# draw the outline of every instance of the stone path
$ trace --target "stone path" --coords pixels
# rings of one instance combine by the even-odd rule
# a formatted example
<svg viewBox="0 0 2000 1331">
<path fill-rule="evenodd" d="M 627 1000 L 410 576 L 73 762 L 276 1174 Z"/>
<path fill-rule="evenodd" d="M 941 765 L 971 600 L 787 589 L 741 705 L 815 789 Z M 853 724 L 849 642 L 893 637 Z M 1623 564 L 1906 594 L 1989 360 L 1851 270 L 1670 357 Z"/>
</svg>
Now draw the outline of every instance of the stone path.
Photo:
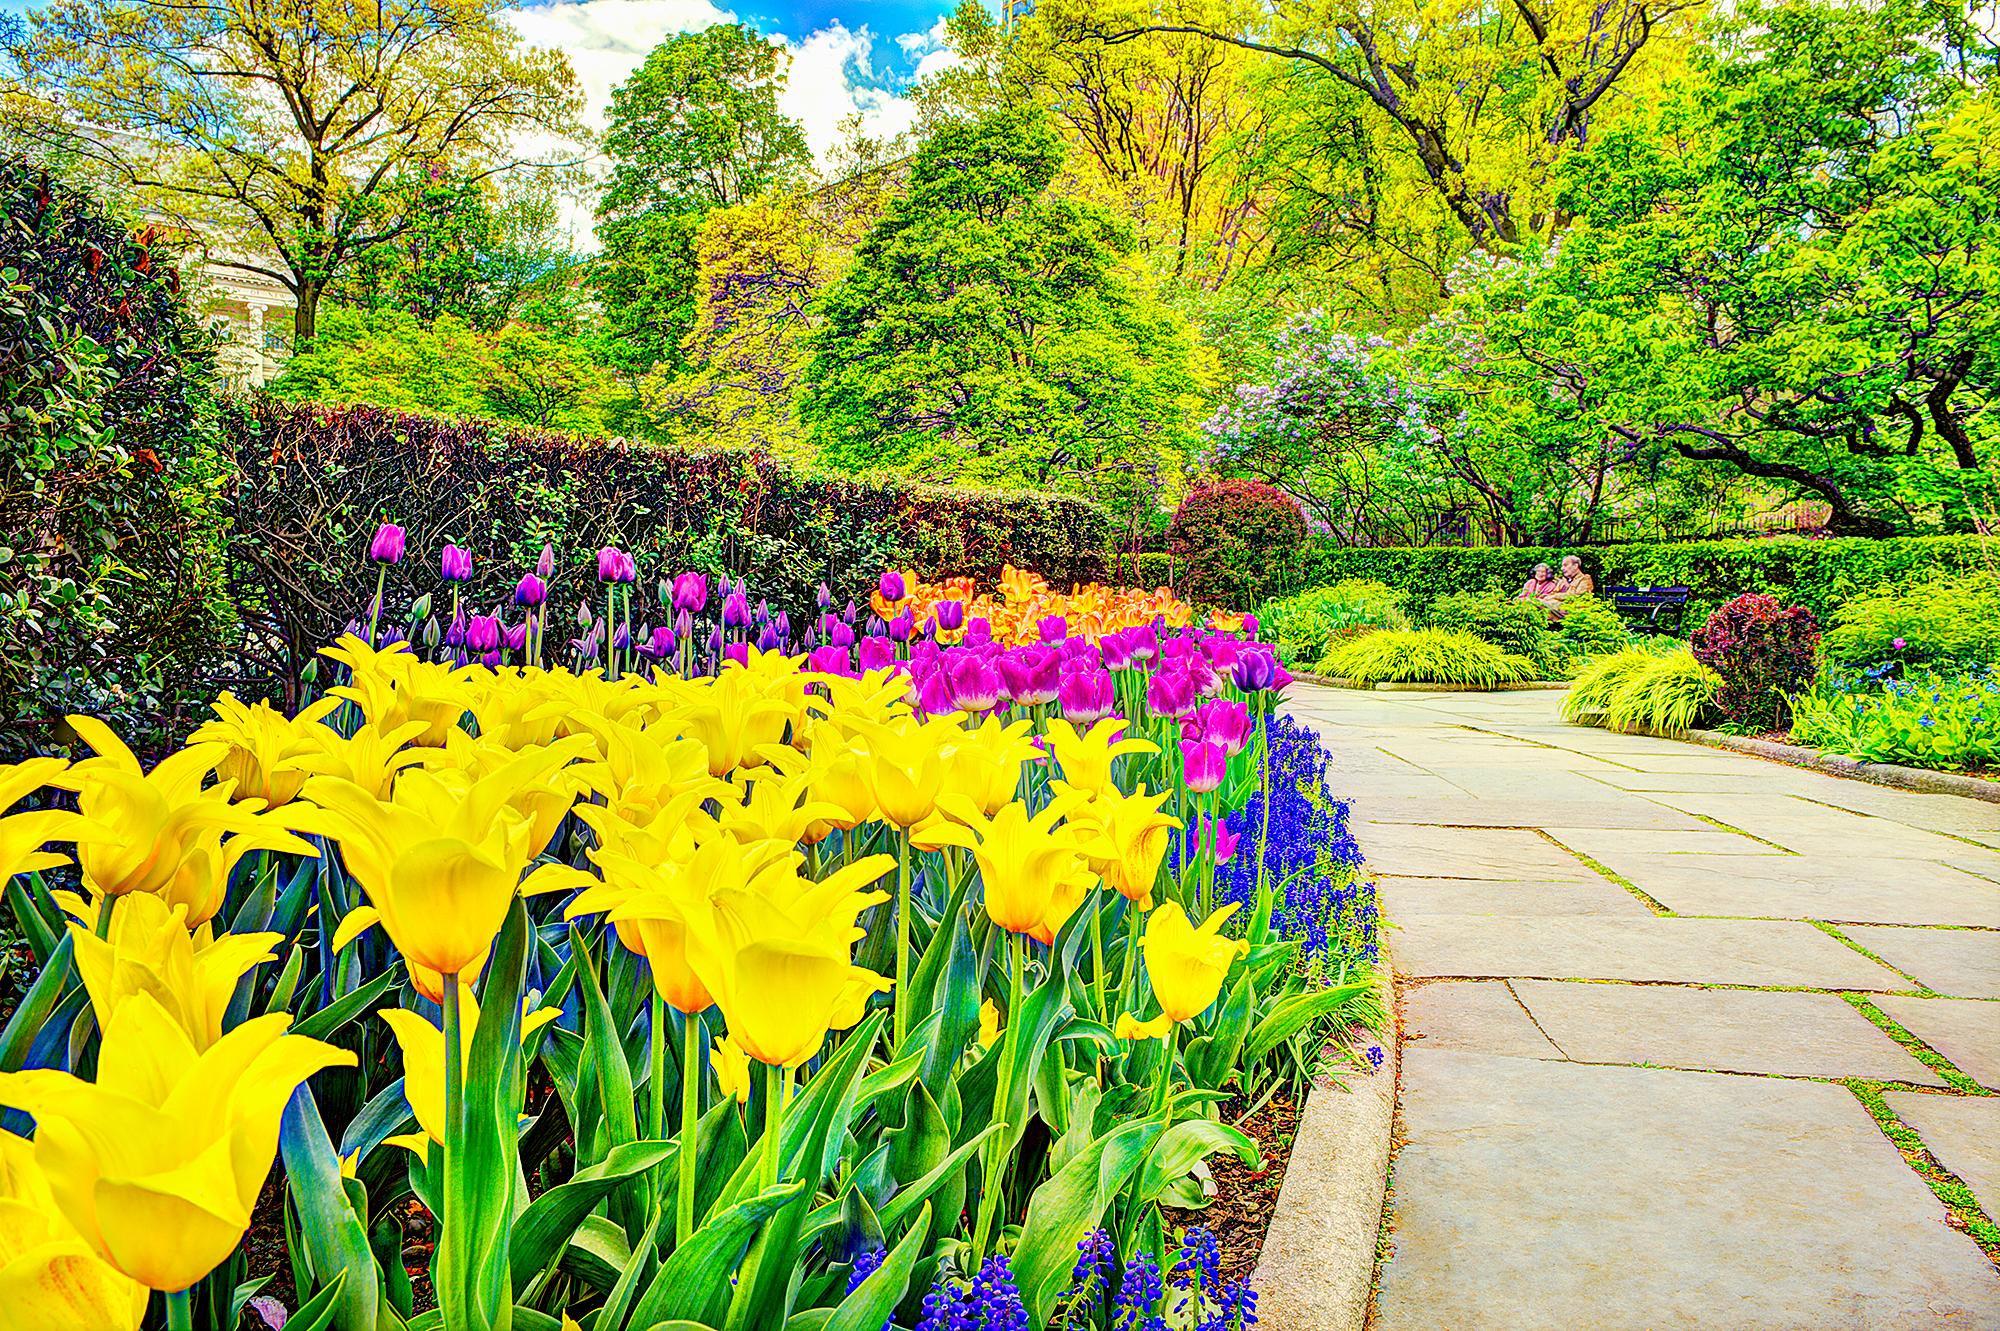
<svg viewBox="0 0 2000 1331">
<path fill-rule="evenodd" d="M 1559 693 L 1429 694 L 1352 692 L 1299 685 L 1290 706 L 1334 751 L 1333 793 L 1352 801 L 1358 838 L 1380 886 L 1406 1039 L 1391 1210 L 1393 1253 L 1379 1274 L 1379 1328 L 2000 1328 L 2000 1014 L 2000 804 L 1898 792 L 1703 747 L 1562 725 Z"/>
</svg>

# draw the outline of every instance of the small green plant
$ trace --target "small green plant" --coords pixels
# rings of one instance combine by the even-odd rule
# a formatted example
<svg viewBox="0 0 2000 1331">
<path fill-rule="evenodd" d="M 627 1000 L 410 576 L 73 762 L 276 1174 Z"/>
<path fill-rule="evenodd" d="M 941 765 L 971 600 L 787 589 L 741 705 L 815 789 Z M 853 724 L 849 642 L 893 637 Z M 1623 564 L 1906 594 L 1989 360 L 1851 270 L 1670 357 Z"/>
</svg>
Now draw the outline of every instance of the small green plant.
<svg viewBox="0 0 2000 1331">
<path fill-rule="evenodd" d="M 1547 611 L 1538 602 L 1524 601 L 1503 594 L 1464 592 L 1440 598 L 1432 606 L 1427 617 L 1427 626 L 1446 631 L 1470 634 L 1506 652 L 1528 659 L 1541 677 L 1553 677 L 1563 673 L 1564 653 L 1556 632 L 1549 625 Z"/>
<path fill-rule="evenodd" d="M 1591 661 L 1579 673 L 1563 705 L 1564 719 L 1574 724 L 1671 734 L 1685 733 L 1711 703 L 1722 679 L 1698 661 L 1687 647 L 1678 646 L 1663 652 L 1635 646 Z"/>
<path fill-rule="evenodd" d="M 1366 684 L 1385 682 L 1432 683 L 1485 687 L 1535 678 L 1537 668 L 1531 660 L 1510 654 L 1468 633 L 1423 629 L 1377 631 L 1333 647 L 1317 666 L 1317 673 Z"/>
<path fill-rule="evenodd" d="M 2000 662 L 2000 580 L 1983 574 L 1952 578 L 1939 578 L 1883 587 L 1844 604 L 1835 614 L 1835 625 L 1822 639 L 1822 657 L 1829 671 L 1838 674 L 1888 665 L 1897 673 L 1978 670 Z"/>
<path fill-rule="evenodd" d="M 1352 578 L 1265 604 L 1258 612 L 1261 636 L 1277 645 L 1280 655 L 1290 665 L 1313 663 L 1325 655 L 1332 643 L 1373 629 L 1408 629 L 1411 623 L 1404 609 L 1405 596 L 1382 582 Z"/>
<path fill-rule="evenodd" d="M 1934 675 L 1888 680 L 1823 678 L 1813 690 L 1794 697 L 1791 737 L 1796 743 L 1872 762 L 1885 762 L 1944 769 L 2000 764 L 2000 677 L 1990 670 L 1970 675 Z"/>
<path fill-rule="evenodd" d="M 1557 631 L 1560 647 L 1573 664 L 1587 658 L 1611 654 L 1623 650 L 1631 644 L 1631 636 L 1618 612 L 1612 605 L 1593 596 L 1580 596 L 1565 602 L 1563 619 Z"/>
</svg>

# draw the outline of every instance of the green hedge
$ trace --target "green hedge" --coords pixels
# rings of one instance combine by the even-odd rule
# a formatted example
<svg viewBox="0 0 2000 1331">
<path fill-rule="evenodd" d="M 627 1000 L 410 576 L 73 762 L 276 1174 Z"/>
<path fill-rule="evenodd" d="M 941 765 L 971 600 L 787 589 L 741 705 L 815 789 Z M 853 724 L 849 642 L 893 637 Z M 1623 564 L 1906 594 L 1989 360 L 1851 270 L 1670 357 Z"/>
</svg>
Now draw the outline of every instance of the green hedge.
<svg viewBox="0 0 2000 1331">
<path fill-rule="evenodd" d="M 1679 627 L 1691 630 L 1716 608 L 1743 592 L 1764 592 L 1807 607 L 1824 621 L 1847 599 L 1873 588 L 2000 566 L 2000 547 L 1976 535 L 1882 539 L 1785 537 L 1573 548 L 1498 547 L 1362 548 L 1320 543 L 1308 546 L 1301 561 L 1304 586 L 1357 578 L 1376 579 L 1410 594 L 1413 612 L 1421 618 L 1435 600 L 1463 591 L 1517 591 L 1538 561 L 1558 565 L 1563 554 L 1578 553 L 1601 592 L 1612 586 L 1689 586 L 1693 591 Z"/>
</svg>

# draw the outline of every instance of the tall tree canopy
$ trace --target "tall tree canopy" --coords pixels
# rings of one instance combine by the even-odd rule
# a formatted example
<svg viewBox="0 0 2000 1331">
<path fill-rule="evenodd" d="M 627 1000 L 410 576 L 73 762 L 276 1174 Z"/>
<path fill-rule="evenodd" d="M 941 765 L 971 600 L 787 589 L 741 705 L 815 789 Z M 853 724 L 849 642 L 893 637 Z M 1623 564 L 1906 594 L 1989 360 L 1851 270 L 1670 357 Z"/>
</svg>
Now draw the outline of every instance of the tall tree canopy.
<svg viewBox="0 0 2000 1331">
<path fill-rule="evenodd" d="M 31 91 L 60 99 L 63 113 L 44 128 L 90 129 L 75 145 L 109 163 L 146 205 L 180 219 L 217 244 L 212 260 L 282 281 L 296 299 L 295 334 L 308 340 L 326 288 L 365 250 L 390 242 L 412 224 L 406 213 L 379 205 L 401 175 L 436 163 L 477 177 L 518 164 L 516 140 L 580 134 L 578 85 L 564 55 L 523 47 L 498 0 L 58 0 L 33 14 L 16 56 Z"/>
<path fill-rule="evenodd" d="M 1040 111 L 1019 108 L 940 128 L 914 157 L 905 192 L 857 248 L 852 269 L 823 296 L 823 324 L 813 333 L 800 414 L 827 461 L 850 469 L 881 464 L 932 477 L 977 482 L 1126 485 L 1181 449 L 1194 380 L 1183 328 L 1136 290 L 1118 265 L 1129 235 L 1102 208 L 1058 196 L 1051 187 L 1064 160 L 1063 146 Z"/>
<path fill-rule="evenodd" d="M 752 28 L 729 23 L 675 36 L 654 49 L 641 67 L 613 93 L 604 146 L 613 168 L 598 207 L 601 254 L 596 275 L 611 330 L 621 344 L 626 368 L 641 372 L 664 362 L 672 369 L 681 365 L 680 344 L 696 320 L 698 267 L 694 242 L 701 217 L 712 209 L 736 206 L 803 175 L 811 162 L 801 126 L 778 111 L 777 98 L 785 83 L 786 52 Z"/>
</svg>

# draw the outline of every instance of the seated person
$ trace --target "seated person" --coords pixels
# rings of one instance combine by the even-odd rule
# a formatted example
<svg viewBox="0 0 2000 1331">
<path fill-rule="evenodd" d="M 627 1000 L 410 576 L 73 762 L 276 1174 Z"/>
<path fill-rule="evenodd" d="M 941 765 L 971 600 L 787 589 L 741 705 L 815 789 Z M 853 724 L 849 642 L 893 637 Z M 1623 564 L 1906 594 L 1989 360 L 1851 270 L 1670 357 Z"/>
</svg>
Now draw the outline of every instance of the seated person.
<svg viewBox="0 0 2000 1331">
<path fill-rule="evenodd" d="M 1544 601 L 1556 591 L 1557 582 L 1548 563 L 1535 564 L 1531 575 L 1518 594 L 1517 599 L 1528 601 Z"/>
<path fill-rule="evenodd" d="M 1550 609 L 1553 619 L 1560 620 L 1564 602 L 1580 596 L 1594 595 L 1594 581 L 1590 575 L 1583 571 L 1580 556 L 1568 555 L 1562 559 L 1560 576 L 1556 580 L 1552 591 L 1541 600 Z"/>
</svg>

